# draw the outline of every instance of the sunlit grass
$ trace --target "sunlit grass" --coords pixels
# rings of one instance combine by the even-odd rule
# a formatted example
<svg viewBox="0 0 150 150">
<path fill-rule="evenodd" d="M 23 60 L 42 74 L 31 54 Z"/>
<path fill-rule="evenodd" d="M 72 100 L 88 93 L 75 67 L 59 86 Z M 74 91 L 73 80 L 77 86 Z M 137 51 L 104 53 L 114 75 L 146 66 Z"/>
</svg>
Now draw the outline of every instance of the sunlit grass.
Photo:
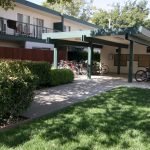
<svg viewBox="0 0 150 150">
<path fill-rule="evenodd" d="M 129 88 L 119 88 L 112 91 L 87 99 L 87 101 L 83 102 L 67 108 L 58 112 L 24 125 L 17 128 L 4 133 L 0 133 L 0 150 L 6 150 L 10 149 L 25 150 L 120 150 L 124 149 L 129 150 L 150 150 L 150 90 L 143 89 Z"/>
</svg>

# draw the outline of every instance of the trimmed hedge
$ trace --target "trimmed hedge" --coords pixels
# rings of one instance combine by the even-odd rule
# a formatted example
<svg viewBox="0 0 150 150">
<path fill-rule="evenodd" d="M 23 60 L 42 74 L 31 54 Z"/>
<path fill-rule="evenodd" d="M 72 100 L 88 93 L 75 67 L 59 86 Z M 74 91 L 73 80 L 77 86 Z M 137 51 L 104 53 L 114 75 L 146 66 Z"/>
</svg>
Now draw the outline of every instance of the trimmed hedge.
<svg viewBox="0 0 150 150">
<path fill-rule="evenodd" d="M 46 62 L 37 62 L 25 61 L 27 62 L 23 62 L 23 65 L 27 67 L 31 72 L 32 74 L 38 78 L 37 83 L 37 88 L 43 87 L 47 87 L 50 86 L 50 75 L 51 67 L 50 63 Z"/>
<path fill-rule="evenodd" d="M 63 84 L 65 84 L 73 82 L 74 78 L 74 75 L 72 71 L 68 69 L 53 69 L 55 70 L 51 70 L 51 86 L 55 86 Z"/>
<path fill-rule="evenodd" d="M 35 88 L 36 86 L 36 81 L 37 79 L 31 72 L 28 68 L 24 66 L 22 62 L 6 61 L 0 61 L 0 105 L 0 122 L 7 121 L 7 120 L 12 118 L 15 116 L 17 116 L 23 112 L 29 105 L 32 102 Z"/>
<path fill-rule="evenodd" d="M 61 69 L 51 70 L 51 66 L 49 63 L 43 62 L 35 62 L 23 61 L 25 62 L 17 61 L 5 61 L 1 60 L 0 63 L 0 115 L 0 123 L 6 121 L 7 121 L 12 118 L 19 115 L 27 109 L 32 101 L 33 101 L 34 91 L 37 88 L 41 87 L 55 86 L 57 85 L 71 83 L 74 79 L 74 75 L 72 71 L 67 69 Z"/>
</svg>

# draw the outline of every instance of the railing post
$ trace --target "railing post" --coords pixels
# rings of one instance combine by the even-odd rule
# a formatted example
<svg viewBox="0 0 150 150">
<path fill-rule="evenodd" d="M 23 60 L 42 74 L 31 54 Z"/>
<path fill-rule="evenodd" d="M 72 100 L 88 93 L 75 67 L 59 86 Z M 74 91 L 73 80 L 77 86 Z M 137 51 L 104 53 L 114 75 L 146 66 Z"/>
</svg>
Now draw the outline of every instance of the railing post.
<svg viewBox="0 0 150 150">
<path fill-rule="evenodd" d="M 128 80 L 129 83 L 132 83 L 133 79 L 133 56 L 134 52 L 133 47 L 134 42 L 132 41 L 130 41 L 130 49 L 129 62 L 129 67 Z"/>
<path fill-rule="evenodd" d="M 92 69 L 92 46 L 91 46 L 89 47 L 88 48 L 88 58 L 87 71 L 87 75 L 88 79 L 91 79 Z"/>
<path fill-rule="evenodd" d="M 121 62 L 121 48 L 119 46 L 118 51 L 118 61 L 117 74 L 120 74 Z"/>
<path fill-rule="evenodd" d="M 54 69 L 57 69 L 58 67 L 58 51 L 57 47 L 54 47 L 54 52 L 53 59 L 54 63 L 53 61 L 54 65 Z"/>
</svg>

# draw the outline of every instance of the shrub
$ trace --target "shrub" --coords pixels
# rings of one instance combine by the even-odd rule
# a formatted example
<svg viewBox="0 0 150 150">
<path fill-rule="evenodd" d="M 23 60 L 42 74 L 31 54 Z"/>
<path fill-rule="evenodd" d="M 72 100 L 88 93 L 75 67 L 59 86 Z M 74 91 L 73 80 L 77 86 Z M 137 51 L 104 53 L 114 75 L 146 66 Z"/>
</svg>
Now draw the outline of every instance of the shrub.
<svg viewBox="0 0 150 150">
<path fill-rule="evenodd" d="M 33 100 L 34 90 L 36 86 L 35 84 L 37 79 L 36 77 L 32 75 L 31 71 L 26 67 L 24 66 L 22 62 L 14 61 L 0 61 L 0 69 L 1 67 L 0 74 L 0 121 L 4 121 L 5 118 L 6 120 L 19 115 L 27 108 L 32 101 Z"/>
<path fill-rule="evenodd" d="M 55 86 L 63 84 L 65 84 L 73 82 L 74 78 L 74 75 L 72 71 L 68 69 L 53 69 L 55 70 L 51 70 L 51 86 Z"/>
<path fill-rule="evenodd" d="M 19 115 L 28 108 L 33 99 L 34 93 L 35 88 L 41 86 L 55 86 L 57 85 L 70 83 L 74 80 L 74 75 L 72 71 L 67 69 L 55 70 L 51 70 L 51 67 L 49 63 L 39 63 L 31 62 L 11 61 L 0 61 L 0 113 L 0 123 L 5 120 L 7 121 L 9 119 Z"/>
<path fill-rule="evenodd" d="M 28 62 L 23 62 L 24 66 L 25 66 L 30 70 L 33 75 L 38 77 L 37 84 L 37 88 L 41 87 L 45 87 L 50 86 L 50 77 L 51 65 L 49 63 L 45 62 L 34 62 L 26 61 Z"/>
</svg>

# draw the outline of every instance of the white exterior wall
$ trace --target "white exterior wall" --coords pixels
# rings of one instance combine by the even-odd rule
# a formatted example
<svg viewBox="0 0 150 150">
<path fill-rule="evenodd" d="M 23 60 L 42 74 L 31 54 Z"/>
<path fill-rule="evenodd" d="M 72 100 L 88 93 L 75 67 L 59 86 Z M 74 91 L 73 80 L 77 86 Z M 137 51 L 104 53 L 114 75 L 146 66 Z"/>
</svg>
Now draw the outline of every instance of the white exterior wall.
<svg viewBox="0 0 150 150">
<path fill-rule="evenodd" d="M 116 51 L 117 47 L 106 46 L 105 45 L 101 51 L 101 62 L 109 66 L 110 72 L 115 73 L 117 73 L 117 66 L 114 66 L 114 54 L 116 54 Z M 150 55 L 150 54 L 147 53 L 146 50 L 147 52 L 147 47 L 139 44 L 134 44 L 134 54 L 145 54 Z M 138 67 L 138 62 L 136 61 L 134 61 L 133 66 L 133 72 L 135 73 L 137 70 L 142 69 L 143 69 L 142 67 Z M 122 65 L 121 67 L 121 73 L 128 73 L 129 64 L 129 60 L 127 63 L 127 66 L 123 67 Z M 129 49 L 122 49 L 121 52 L 121 54 L 129 54 Z M 111 60 L 111 56 L 113 56 L 112 58 Z"/>
<path fill-rule="evenodd" d="M 16 20 L 17 22 L 17 13 L 19 13 L 25 15 L 30 16 L 30 24 L 33 24 L 33 18 L 37 18 L 45 20 L 44 21 L 44 27 L 45 27 L 53 29 L 53 23 L 58 22 L 62 21 L 61 20 L 61 16 L 56 16 L 42 11 L 38 10 L 28 7 L 18 4 L 16 4 L 16 8 L 15 6 L 14 10 L 10 10 L 10 9 L 7 11 L 3 10 L 5 9 L 0 9 L 0 17 L 2 17 L 8 19 Z M 69 26 L 71 26 L 71 30 L 73 31 L 77 30 L 81 30 L 94 29 L 94 28 L 87 25 L 82 24 L 71 20 L 65 19 L 64 20 L 64 25 Z"/>
<path fill-rule="evenodd" d="M 52 44 L 50 44 L 40 43 L 27 41 L 25 44 L 25 48 L 29 49 L 38 48 L 48 48 L 52 50 L 54 49 L 54 45 Z"/>
<path fill-rule="evenodd" d="M 20 48 L 21 46 L 19 43 L 15 42 L 1 41 L 0 42 L 0 46 L 3 47 L 9 47 Z"/>
<path fill-rule="evenodd" d="M 33 24 L 33 18 L 37 18 L 45 20 L 44 21 L 44 27 L 50 28 L 53 29 L 53 24 L 54 22 L 58 22 L 61 21 L 61 18 L 57 16 L 52 15 L 47 13 L 41 12 L 43 11 L 39 11 L 35 9 L 34 9 L 24 6 L 19 5 L 17 4 L 15 8 L 13 9 L 15 10 L 10 10 L 10 9 L 7 11 L 3 10 L 5 9 L 0 9 L 0 17 L 2 17 L 8 19 L 16 20 L 17 22 L 17 13 L 19 13 L 25 15 L 30 16 L 30 24 Z"/>
<path fill-rule="evenodd" d="M 91 30 L 96 28 L 92 27 L 91 27 L 87 25 L 81 24 L 77 22 L 72 21 L 67 19 L 64 19 L 64 25 L 67 26 L 71 26 L 71 31 L 75 31 L 86 30 Z"/>
<path fill-rule="evenodd" d="M 24 14 L 22 15 L 30 16 L 30 24 L 33 24 L 34 22 L 33 18 L 43 19 L 44 21 L 44 27 L 53 29 L 53 23 L 57 22 L 61 22 L 61 16 L 58 16 L 48 13 L 32 8 L 22 5 L 17 3 L 14 9 L 14 10 L 9 9 L 8 11 L 3 10 L 5 9 L 0 9 L 0 17 L 17 21 L 17 13 Z M 65 26 L 69 26 L 71 27 L 71 31 L 77 31 L 81 30 L 94 29 L 94 28 L 87 25 L 82 24 L 71 20 L 65 19 L 64 20 L 64 24 Z M 31 48 L 37 46 L 37 44 L 29 42 L 28 41 L 25 45 L 25 48 Z M 14 34 L 14 30 L 12 29 L 7 28 L 7 34 Z M 43 47 L 47 48 L 47 44 L 42 44 L 42 48 Z M 32 27 L 31 29 L 30 28 L 32 34 Z M 12 48 L 14 45 L 15 44 L 12 44 Z M 51 44 L 51 48 L 53 47 Z M 7 47 L 7 44 L 6 45 Z M 40 46 L 41 48 L 41 45 Z"/>
</svg>

